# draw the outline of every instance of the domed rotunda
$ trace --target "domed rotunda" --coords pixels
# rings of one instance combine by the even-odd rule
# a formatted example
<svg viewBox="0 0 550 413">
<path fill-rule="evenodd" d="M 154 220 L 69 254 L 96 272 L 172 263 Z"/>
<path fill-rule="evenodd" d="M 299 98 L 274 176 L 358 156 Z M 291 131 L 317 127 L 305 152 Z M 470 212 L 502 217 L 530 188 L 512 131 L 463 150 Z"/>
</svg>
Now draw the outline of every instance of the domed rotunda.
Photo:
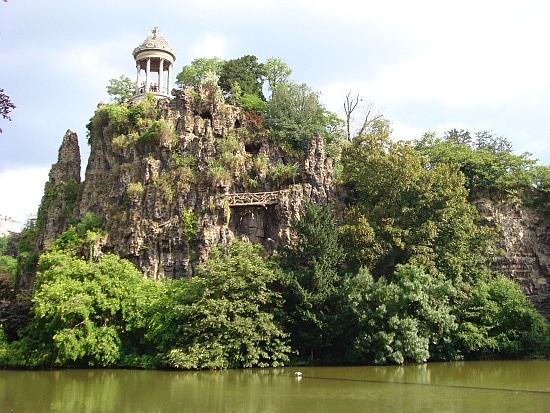
<svg viewBox="0 0 550 413">
<path fill-rule="evenodd" d="M 136 92 L 132 100 L 141 100 L 146 93 L 151 93 L 158 97 L 171 97 L 171 91 L 173 75 L 173 66 L 176 59 L 176 54 L 165 39 L 159 36 L 159 29 L 155 26 L 152 31 L 153 35 L 146 38 L 142 44 L 134 49 L 133 54 L 136 64 L 137 73 L 136 82 Z"/>
</svg>

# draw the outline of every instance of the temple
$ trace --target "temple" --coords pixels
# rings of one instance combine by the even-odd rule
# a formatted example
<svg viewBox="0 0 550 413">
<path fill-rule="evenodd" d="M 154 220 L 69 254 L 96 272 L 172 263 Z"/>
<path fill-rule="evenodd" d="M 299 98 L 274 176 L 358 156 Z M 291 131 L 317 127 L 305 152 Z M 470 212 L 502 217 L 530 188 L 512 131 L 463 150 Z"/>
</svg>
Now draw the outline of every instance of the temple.
<svg viewBox="0 0 550 413">
<path fill-rule="evenodd" d="M 133 54 L 136 64 L 137 73 L 136 80 L 136 90 L 135 95 L 132 100 L 141 100 L 146 93 L 151 93 L 157 97 L 171 97 L 171 91 L 173 75 L 173 68 L 176 57 L 175 50 L 171 48 L 166 40 L 159 36 L 159 29 L 155 26 L 152 31 L 153 35 L 146 38 L 142 44 L 134 49 Z"/>
</svg>

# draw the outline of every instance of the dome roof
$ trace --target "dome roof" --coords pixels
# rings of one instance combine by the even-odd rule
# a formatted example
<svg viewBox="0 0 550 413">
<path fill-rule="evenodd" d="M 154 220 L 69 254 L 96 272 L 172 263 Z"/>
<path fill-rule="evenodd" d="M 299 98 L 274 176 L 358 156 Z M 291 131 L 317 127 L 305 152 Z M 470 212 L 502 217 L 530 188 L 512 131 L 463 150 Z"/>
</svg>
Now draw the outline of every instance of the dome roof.
<svg viewBox="0 0 550 413">
<path fill-rule="evenodd" d="M 170 47 L 167 41 L 163 37 L 158 36 L 159 30 L 156 25 L 152 31 L 153 35 L 146 38 L 142 44 L 134 49 L 133 54 L 134 58 L 136 58 L 137 54 L 145 50 L 161 50 L 171 54 L 174 59 L 176 58 L 176 54 L 174 49 Z"/>
</svg>

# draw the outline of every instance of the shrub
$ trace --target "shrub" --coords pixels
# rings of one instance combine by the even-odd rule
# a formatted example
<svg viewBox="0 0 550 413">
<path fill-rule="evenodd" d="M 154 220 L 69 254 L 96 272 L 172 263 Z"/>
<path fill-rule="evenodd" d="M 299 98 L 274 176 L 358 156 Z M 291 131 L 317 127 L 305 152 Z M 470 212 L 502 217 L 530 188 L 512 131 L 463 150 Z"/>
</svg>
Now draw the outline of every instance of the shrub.
<svg viewBox="0 0 550 413">
<path fill-rule="evenodd" d="M 159 331 L 160 335 L 164 337 L 172 331 L 179 331 L 177 335 L 171 334 L 172 342 L 167 342 L 164 360 L 169 367 L 188 369 L 213 369 L 259 367 L 276 367 L 288 362 L 289 347 L 287 343 L 287 337 L 274 315 L 278 313 L 281 305 L 281 296 L 271 288 L 277 277 L 277 270 L 272 263 L 263 259 L 261 246 L 236 241 L 226 247 L 217 247 L 213 249 L 205 265 L 201 268 L 199 276 L 189 280 L 178 280 L 173 283 L 176 290 L 175 313 L 171 304 L 165 311 L 174 314 L 170 318 L 171 326 L 164 323 L 165 331 Z"/>
<path fill-rule="evenodd" d="M 128 184 L 127 189 L 127 194 L 131 197 L 141 196 L 143 194 L 144 190 L 143 185 L 139 182 L 133 182 Z"/>
<path fill-rule="evenodd" d="M 298 175 L 299 170 L 298 165 L 286 165 L 282 163 L 278 163 L 267 171 L 267 177 L 271 180 L 276 184 L 281 185 L 290 181 L 294 184 L 295 179 Z"/>
<path fill-rule="evenodd" d="M 231 172 L 223 165 L 218 161 L 214 160 L 213 162 L 208 165 L 205 174 L 207 180 L 214 186 L 221 186 L 228 185 L 231 181 Z"/>
<path fill-rule="evenodd" d="M 173 140 L 173 135 L 169 125 L 165 120 L 161 119 L 152 122 L 152 123 L 142 135 L 138 138 L 138 142 L 144 143 L 148 143 L 153 142 L 157 144 L 170 144 Z"/>
<path fill-rule="evenodd" d="M 181 224 L 183 228 L 183 232 L 186 239 L 190 242 L 193 240 L 198 232 L 198 226 L 194 212 L 190 209 L 182 211 L 180 219 Z"/>
</svg>

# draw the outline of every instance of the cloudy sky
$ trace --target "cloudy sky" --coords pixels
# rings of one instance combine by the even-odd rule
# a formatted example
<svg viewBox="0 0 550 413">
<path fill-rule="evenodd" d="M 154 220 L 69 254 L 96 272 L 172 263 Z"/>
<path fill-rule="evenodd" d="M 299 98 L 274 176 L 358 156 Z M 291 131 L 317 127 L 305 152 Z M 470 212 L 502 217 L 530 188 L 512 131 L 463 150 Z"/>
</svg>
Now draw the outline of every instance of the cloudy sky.
<svg viewBox="0 0 550 413">
<path fill-rule="evenodd" d="M 441 132 L 454 128 L 472 131 L 489 130 L 512 141 L 517 153 L 529 152 L 544 165 L 550 164 L 550 43 L 550 3 L 546 0 L 499 1 L 391 0 L 115 0 L 10 0 L 0 3 L 0 86 L 17 106 L 10 123 L 0 118 L 0 213 L 21 220 L 37 209 L 50 166 L 56 162 L 58 148 L 67 128 L 79 135 L 84 170 L 88 154 L 85 126 L 100 101 L 107 102 L 106 86 L 109 80 L 124 74 L 134 79 L 135 69 L 132 52 L 158 25 L 161 34 L 177 52 L 176 72 L 197 57 L 237 58 L 247 54 L 256 55 L 261 62 L 270 57 L 280 57 L 293 69 L 292 81 L 306 83 L 321 94 L 321 100 L 328 109 L 341 114 L 344 97 L 349 91 L 370 102 L 392 121 L 394 139 L 414 139 L 429 131 Z"/>
</svg>

